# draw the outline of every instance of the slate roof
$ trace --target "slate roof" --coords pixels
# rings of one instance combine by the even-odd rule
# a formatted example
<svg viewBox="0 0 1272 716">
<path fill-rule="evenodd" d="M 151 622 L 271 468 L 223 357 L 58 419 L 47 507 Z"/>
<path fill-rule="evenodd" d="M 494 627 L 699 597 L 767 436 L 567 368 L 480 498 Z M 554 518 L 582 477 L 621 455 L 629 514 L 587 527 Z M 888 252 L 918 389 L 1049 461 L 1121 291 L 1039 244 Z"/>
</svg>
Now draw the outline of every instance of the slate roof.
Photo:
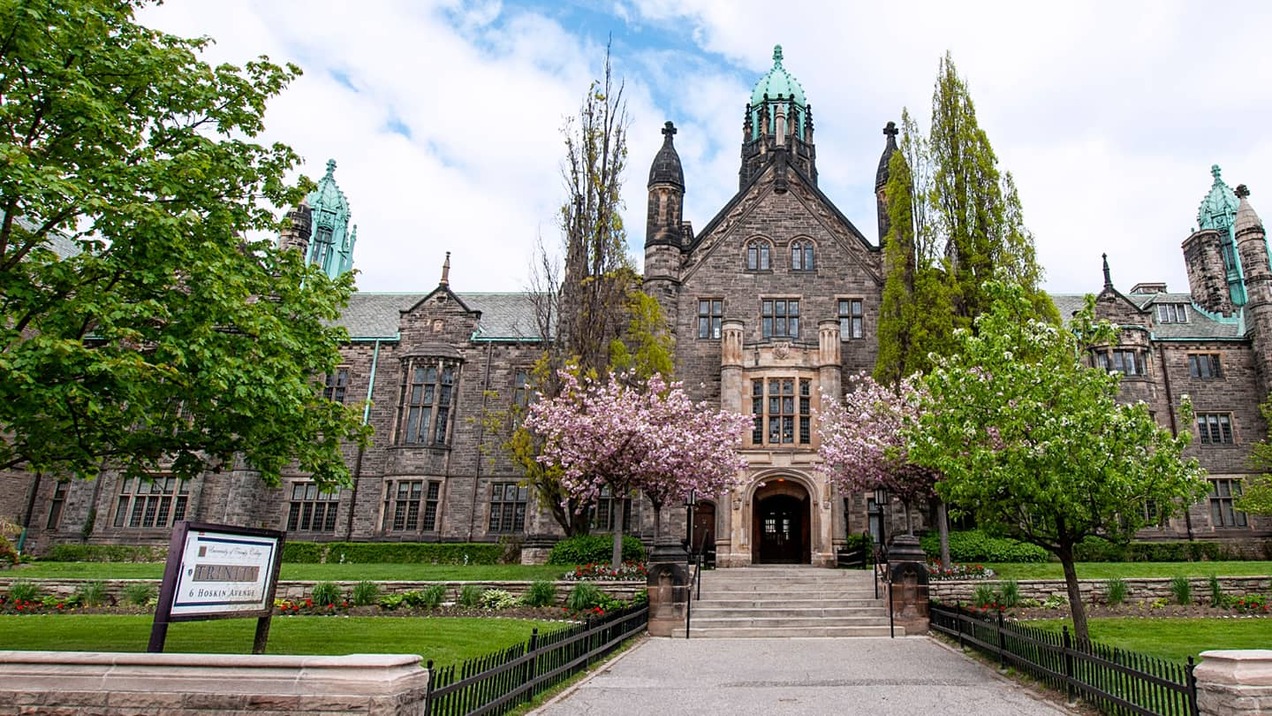
<svg viewBox="0 0 1272 716">
<path fill-rule="evenodd" d="M 1157 323 L 1152 326 L 1152 339 L 1157 340 L 1240 340 L 1244 338 L 1243 322 L 1237 317 L 1227 318 L 1214 316 L 1200 311 L 1192 304 L 1191 295 L 1186 293 L 1163 293 L 1123 294 L 1144 312 L 1144 321 L 1146 325 L 1150 322 L 1153 306 L 1158 303 L 1186 304 L 1189 316 L 1187 323 Z M 1051 294 L 1051 298 L 1062 318 L 1067 320 L 1084 306 L 1084 294 Z"/>
<path fill-rule="evenodd" d="M 479 340 L 536 340 L 538 336 L 536 316 L 533 304 L 525 293 L 455 293 L 466 306 L 481 313 L 475 338 Z M 336 324 L 344 327 L 353 339 L 383 338 L 392 339 L 398 335 L 401 311 L 409 309 L 430 294 L 424 293 L 381 293 L 359 292 L 351 296 L 349 303 Z"/>
</svg>

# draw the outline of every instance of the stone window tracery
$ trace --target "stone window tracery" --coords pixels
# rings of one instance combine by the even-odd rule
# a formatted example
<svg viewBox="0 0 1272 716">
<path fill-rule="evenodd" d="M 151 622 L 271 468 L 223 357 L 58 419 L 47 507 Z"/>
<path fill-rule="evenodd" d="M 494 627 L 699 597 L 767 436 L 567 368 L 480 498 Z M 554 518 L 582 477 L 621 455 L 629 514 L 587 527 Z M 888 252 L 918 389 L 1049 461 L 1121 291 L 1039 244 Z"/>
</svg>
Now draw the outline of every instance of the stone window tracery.
<svg viewBox="0 0 1272 716">
<path fill-rule="evenodd" d="M 814 253 L 814 246 L 812 242 L 807 240 L 797 240 L 791 243 L 791 271 L 813 271 L 815 268 Z"/>
<path fill-rule="evenodd" d="M 407 361 L 403 375 L 400 415 L 401 425 L 400 442 L 406 444 L 444 446 L 448 443 L 451 410 L 453 405 L 458 366 L 435 358 L 417 358 Z"/>
<path fill-rule="evenodd" d="M 336 524 L 336 515 L 339 503 L 339 492 L 321 492 L 314 482 L 297 482 L 292 484 L 291 496 L 287 524 L 287 531 L 298 531 L 334 532 Z"/>
<path fill-rule="evenodd" d="M 799 339 L 799 299 L 761 299 L 761 323 L 762 337 L 766 339 L 773 338 L 780 338 Z"/>
<path fill-rule="evenodd" d="M 437 530 L 437 515 L 440 490 L 440 482 L 435 480 L 393 480 L 386 482 L 383 531 L 388 532 L 431 532 Z"/>
<path fill-rule="evenodd" d="M 113 525 L 117 527 L 140 528 L 160 528 L 171 527 L 173 523 L 185 519 L 188 501 L 189 486 L 187 482 L 173 477 L 156 477 L 150 480 L 131 478 L 121 480 L 119 493 Z"/>
<path fill-rule="evenodd" d="M 722 299 L 700 299 L 698 303 L 698 314 L 697 337 L 701 339 L 720 339 L 721 335 L 722 315 Z"/>
<path fill-rule="evenodd" d="M 762 239 L 756 239 L 749 241 L 746 247 L 745 258 L 745 266 L 748 271 L 767 271 L 771 270 L 771 248 L 769 243 Z"/>
<path fill-rule="evenodd" d="M 860 339 L 864 337 L 864 319 L 863 300 L 858 298 L 846 298 L 837 300 L 838 315 L 841 340 Z"/>
<path fill-rule="evenodd" d="M 811 443 L 811 380 L 802 378 L 758 378 L 751 381 L 751 408 L 754 419 L 751 442 L 755 445 L 807 445 Z"/>
<path fill-rule="evenodd" d="M 493 484 L 491 490 L 489 525 L 489 533 L 520 533 L 525 531 L 525 519 L 528 500 L 528 488 L 515 482 L 499 482 Z"/>
</svg>

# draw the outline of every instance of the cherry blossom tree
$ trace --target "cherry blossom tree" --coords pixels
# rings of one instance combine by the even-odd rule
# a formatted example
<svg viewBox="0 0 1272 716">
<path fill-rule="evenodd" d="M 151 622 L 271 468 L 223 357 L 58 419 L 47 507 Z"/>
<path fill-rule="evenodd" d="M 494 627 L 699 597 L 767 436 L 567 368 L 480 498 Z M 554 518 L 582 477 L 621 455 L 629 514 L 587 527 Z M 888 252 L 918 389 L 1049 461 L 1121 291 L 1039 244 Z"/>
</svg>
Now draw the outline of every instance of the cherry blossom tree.
<svg viewBox="0 0 1272 716">
<path fill-rule="evenodd" d="M 937 471 L 910 463 L 902 430 L 907 421 L 917 420 L 922 395 L 914 378 L 901 379 L 894 390 L 879 383 L 867 373 L 863 372 L 852 378 L 856 388 L 848 393 L 842 403 L 833 396 L 824 395 L 819 431 L 821 439 L 819 454 L 823 461 L 823 469 L 831 481 L 844 492 L 866 492 L 881 488 L 900 499 L 906 508 L 907 530 L 911 532 L 910 505 L 934 496 L 933 486 L 938 476 Z"/>
<path fill-rule="evenodd" d="M 610 376 L 608 381 L 581 379 L 568 372 L 561 372 L 562 389 L 559 396 L 532 404 L 524 423 L 528 429 L 543 437 L 541 463 L 561 469 L 561 487 L 580 504 L 594 504 L 605 488 L 617 497 L 640 489 L 654 505 L 656 538 L 661 536 L 661 508 L 667 503 L 688 497 L 691 492 L 713 495 L 726 491 L 746 464 L 737 451 L 745 431 L 751 428 L 751 416 L 716 410 L 704 403 L 694 403 L 677 383 L 668 383 L 658 374 L 644 381 L 625 376 Z M 613 560 L 615 568 L 621 566 L 622 510 L 616 513 Z"/>
</svg>

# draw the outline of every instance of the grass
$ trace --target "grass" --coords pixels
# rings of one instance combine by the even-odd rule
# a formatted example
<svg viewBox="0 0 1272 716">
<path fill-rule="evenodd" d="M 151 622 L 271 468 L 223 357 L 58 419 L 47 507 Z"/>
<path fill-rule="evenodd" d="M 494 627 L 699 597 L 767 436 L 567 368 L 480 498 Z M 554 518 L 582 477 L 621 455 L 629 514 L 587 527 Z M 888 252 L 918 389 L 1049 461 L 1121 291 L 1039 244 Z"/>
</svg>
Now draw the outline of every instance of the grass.
<svg viewBox="0 0 1272 716">
<path fill-rule="evenodd" d="M 1262 649 L 1272 642 L 1272 618 L 1158 618 L 1118 617 L 1114 618 L 1094 618 L 1089 620 L 1089 630 L 1092 641 L 1152 656 L 1183 662 L 1190 656 L 1197 658 L 1201 651 L 1220 649 Z M 1035 620 L 1025 624 L 1059 631 L 1062 625 L 1073 627 L 1070 620 Z"/>
<path fill-rule="evenodd" d="M 1105 580 L 1117 578 L 1170 578 L 1178 576 L 1204 578 L 1212 574 L 1222 577 L 1272 577 L 1272 561 L 1216 561 L 1212 562 L 1168 562 L 1078 563 L 1076 569 L 1079 578 Z M 996 578 L 1020 580 L 1047 579 L 1064 580 L 1061 564 L 1056 563 L 996 563 L 984 565 L 994 570 Z"/>
<path fill-rule="evenodd" d="M 272 619 L 267 654 L 314 654 L 393 653 L 418 654 L 442 667 L 526 641 L 536 626 L 543 633 L 564 627 L 561 622 L 492 618 L 302 617 L 276 617 Z M 0 650 L 104 651 L 145 652 L 153 617 L 142 615 L 57 615 L 0 616 Z M 164 649 L 168 652 L 203 653 L 250 653 L 256 619 L 229 619 L 171 624 Z"/>
<path fill-rule="evenodd" d="M 297 564 L 283 563 L 281 570 L 281 580 L 331 581 L 527 581 L 560 579 L 570 568 L 562 565 L 468 565 L 395 564 Z M 46 562 L 34 562 L 1 572 L 0 576 L 27 579 L 161 579 L 164 567 L 162 563 Z"/>
</svg>

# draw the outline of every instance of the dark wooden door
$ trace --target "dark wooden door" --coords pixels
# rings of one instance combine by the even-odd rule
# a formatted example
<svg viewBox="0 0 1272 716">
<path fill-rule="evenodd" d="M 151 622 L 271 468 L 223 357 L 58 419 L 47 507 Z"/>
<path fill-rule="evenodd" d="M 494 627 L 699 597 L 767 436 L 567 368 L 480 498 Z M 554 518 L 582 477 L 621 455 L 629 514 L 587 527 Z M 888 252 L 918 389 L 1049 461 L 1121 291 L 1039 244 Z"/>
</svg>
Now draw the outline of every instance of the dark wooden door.
<svg viewBox="0 0 1272 716">
<path fill-rule="evenodd" d="M 800 563 L 805 550 L 803 544 L 807 537 L 807 532 L 803 525 L 806 510 L 805 501 L 790 495 L 776 495 L 760 501 L 757 511 L 759 533 L 757 561 L 761 563 Z"/>
</svg>

